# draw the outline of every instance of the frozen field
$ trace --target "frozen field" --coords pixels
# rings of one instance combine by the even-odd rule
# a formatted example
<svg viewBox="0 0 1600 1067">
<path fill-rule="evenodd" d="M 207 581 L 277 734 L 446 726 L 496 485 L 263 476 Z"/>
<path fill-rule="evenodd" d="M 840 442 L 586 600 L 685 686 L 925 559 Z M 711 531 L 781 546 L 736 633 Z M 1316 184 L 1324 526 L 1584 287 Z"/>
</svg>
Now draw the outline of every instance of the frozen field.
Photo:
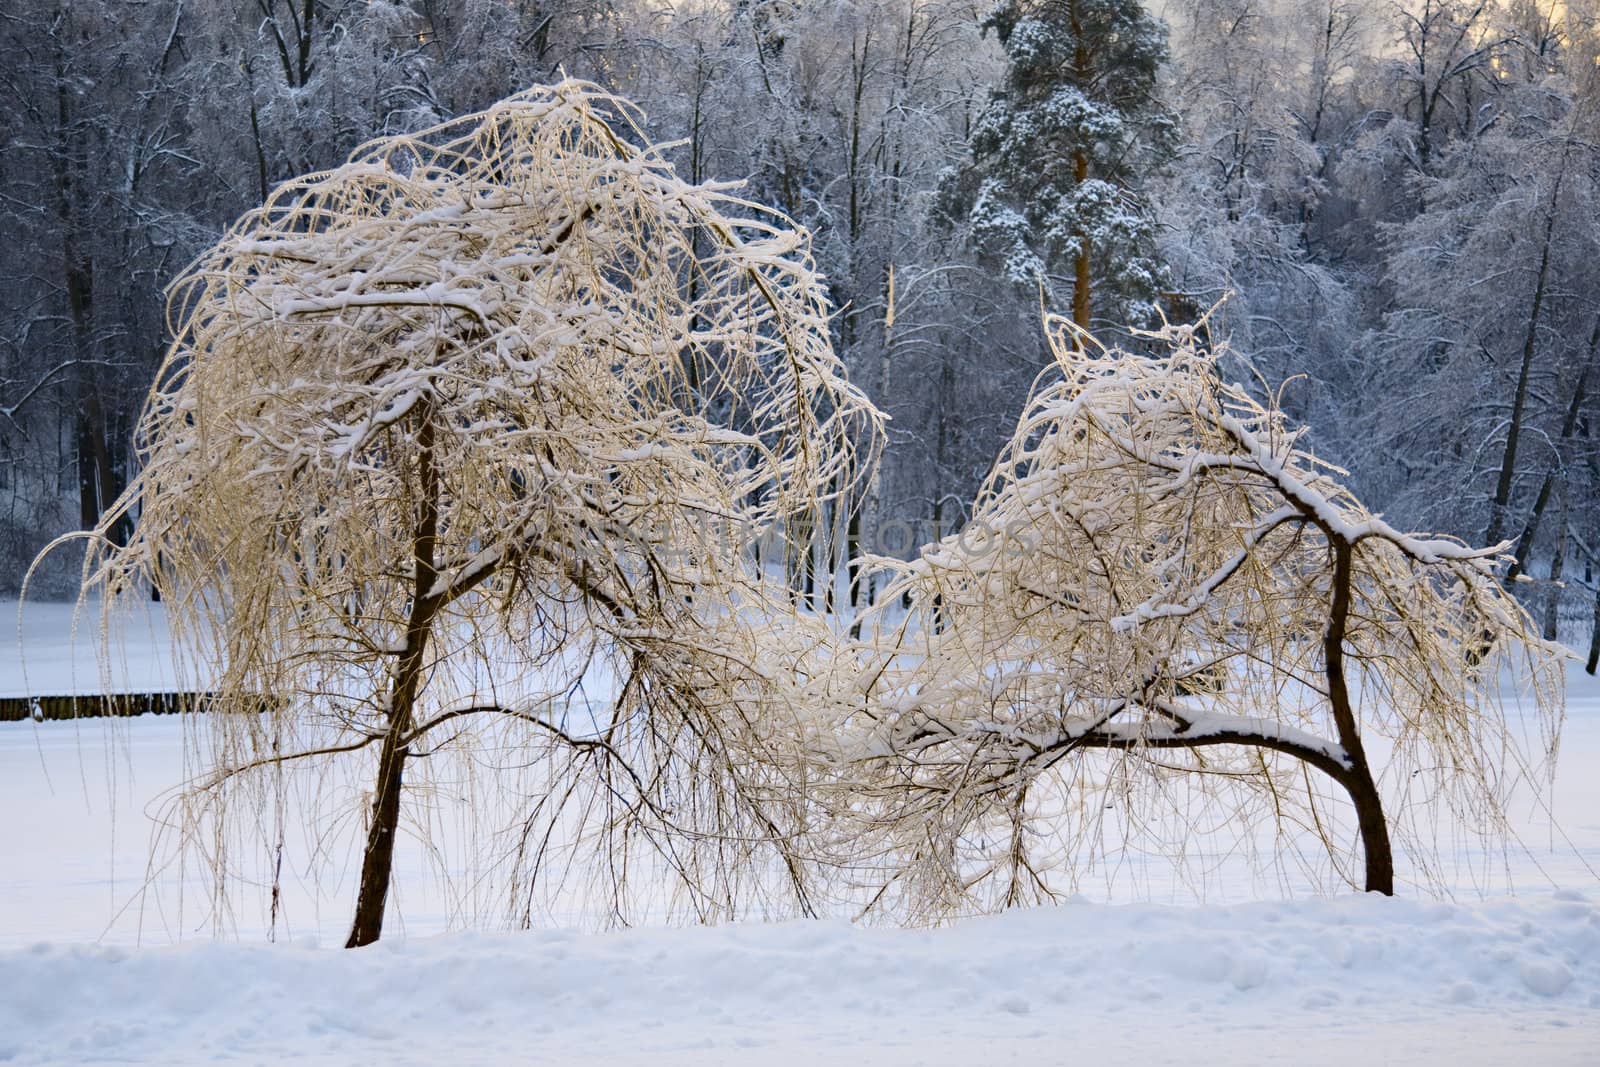
<svg viewBox="0 0 1600 1067">
<path fill-rule="evenodd" d="M 1279 887 L 1220 881 L 1204 902 L 1153 873 L 1068 904 L 926 931 L 867 930 L 832 921 L 589 934 L 554 928 L 521 935 L 447 931 L 461 894 L 437 881 L 417 846 L 400 857 L 391 933 L 374 949 L 339 951 L 354 889 L 348 877 L 287 883 L 276 944 L 265 944 L 262 908 L 246 899 L 222 923 L 235 937 L 217 943 L 192 896 L 202 883 L 175 869 L 149 870 L 150 814 L 183 773 L 183 724 L 176 718 L 0 725 L 0 1063 L 80 1062 L 703 1063 L 1227 1062 L 1232 1063 L 1592 1063 L 1600 1061 L 1600 724 L 1600 684 L 1574 671 L 1551 820 L 1531 805 L 1519 815 L 1522 841 L 1505 860 L 1518 895 L 1482 898 L 1463 882 L 1452 901 L 1363 898 L 1272 900 Z M 25 627 L 28 679 L 23 685 L 15 641 L 0 642 L 0 693 L 99 687 L 93 656 L 66 651 L 67 611 L 43 604 Z M 152 629 L 127 637 L 127 689 L 161 683 L 159 614 Z"/>
</svg>

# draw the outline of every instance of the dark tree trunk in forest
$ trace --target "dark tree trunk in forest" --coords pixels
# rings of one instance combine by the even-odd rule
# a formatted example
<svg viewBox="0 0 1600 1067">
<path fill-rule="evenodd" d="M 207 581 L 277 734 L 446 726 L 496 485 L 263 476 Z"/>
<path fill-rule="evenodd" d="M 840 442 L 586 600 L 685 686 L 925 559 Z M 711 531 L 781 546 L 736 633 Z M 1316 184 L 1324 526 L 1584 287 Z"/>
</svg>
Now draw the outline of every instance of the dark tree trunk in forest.
<svg viewBox="0 0 1600 1067">
<path fill-rule="evenodd" d="M 1536 498 L 1514 550 L 1514 558 L 1507 574 L 1508 580 L 1514 579 L 1524 571 L 1554 489 L 1558 470 L 1554 466 L 1545 475 Z M 1589 341 L 1589 357 L 1580 374 L 1561 428 L 1557 447 L 1562 448 L 1572 439 L 1577 429 L 1590 378 L 1596 362 L 1600 362 L 1600 316 L 1597 316 Z"/>
<path fill-rule="evenodd" d="M 1485 544 L 1496 545 L 1503 536 L 1514 483 L 1516 462 L 1526 411 L 1532 366 L 1536 352 L 1539 324 L 1549 276 L 1549 265 L 1560 192 L 1571 149 L 1570 140 L 1553 183 L 1543 231 L 1543 240 L 1520 358 L 1518 378 L 1514 393 L 1506 439 L 1484 539 Z"/>
<path fill-rule="evenodd" d="M 1542 635 L 1547 640 L 1554 641 L 1558 638 L 1561 583 L 1564 567 L 1567 542 L 1566 526 L 1567 522 L 1567 510 L 1563 502 L 1558 531 L 1549 573 L 1549 585 L 1545 592 L 1546 599 Z"/>
<path fill-rule="evenodd" d="M 56 119 L 58 140 L 55 165 L 58 223 L 60 228 L 63 281 L 69 315 L 73 357 L 76 361 L 74 436 L 81 529 L 94 529 L 100 516 L 120 492 L 109 445 L 107 422 L 98 384 L 89 368 L 94 360 L 93 344 L 94 259 L 81 242 L 79 197 L 86 182 L 81 175 L 83 147 L 73 144 L 77 119 L 63 54 L 57 53 Z M 126 524 L 118 524 L 112 536 L 120 544 L 126 539 Z"/>
<path fill-rule="evenodd" d="M 1596 591 L 1593 612 L 1593 622 L 1590 645 L 1585 667 L 1586 673 L 1595 675 L 1600 664 L 1600 587 Z"/>
<path fill-rule="evenodd" d="M 1088 234 L 1080 232 L 1078 251 L 1074 258 L 1073 321 L 1081 330 L 1089 330 L 1091 323 L 1091 252 Z M 1070 25 L 1075 39 L 1074 60 L 1075 72 L 1080 86 L 1090 85 L 1093 75 L 1091 59 L 1085 40 L 1083 27 L 1076 2 L 1070 5 Z M 1074 179 L 1080 189 L 1088 179 L 1089 173 L 1089 157 L 1081 146 L 1074 153 Z M 1081 345 L 1081 338 L 1075 342 Z"/>
<path fill-rule="evenodd" d="M 1074 280 L 1072 310 L 1073 321 L 1081 329 L 1087 331 L 1091 325 L 1091 297 L 1092 293 L 1091 252 L 1087 235 L 1079 236 L 1080 246 L 1074 260 Z M 1076 154 L 1074 165 L 1075 177 L 1080 186 L 1088 180 L 1088 157 L 1081 151 Z M 1081 339 L 1075 343 L 1081 344 Z"/>
</svg>

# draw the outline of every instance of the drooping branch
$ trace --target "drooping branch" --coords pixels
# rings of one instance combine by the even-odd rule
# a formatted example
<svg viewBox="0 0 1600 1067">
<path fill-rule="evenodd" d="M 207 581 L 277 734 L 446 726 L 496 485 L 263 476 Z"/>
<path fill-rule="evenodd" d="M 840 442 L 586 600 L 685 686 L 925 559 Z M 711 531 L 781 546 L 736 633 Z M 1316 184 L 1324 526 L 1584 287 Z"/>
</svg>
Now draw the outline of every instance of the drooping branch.
<svg viewBox="0 0 1600 1067">
<path fill-rule="evenodd" d="M 1365 856 L 1365 888 L 1391 894 L 1395 880 L 1394 834 L 1418 813 L 1386 810 L 1367 739 L 1381 736 L 1395 775 L 1427 774 L 1440 795 L 1492 835 L 1503 798 L 1493 761 L 1513 748 L 1490 669 L 1463 654 L 1491 630 L 1499 663 L 1521 656 L 1540 710 L 1548 715 L 1558 678 L 1554 656 L 1492 572 L 1499 550 L 1400 531 L 1361 506 L 1332 468 L 1304 449 L 1305 432 L 1220 376 L 1217 357 L 1196 344 L 1198 328 L 1170 328 L 1148 337 L 1157 355 L 1107 351 L 1064 320 L 1050 320 L 1058 376 L 1041 381 L 975 505 L 970 530 L 930 546 L 911 562 L 881 561 L 891 578 L 885 596 L 911 603 L 905 618 L 884 619 L 880 608 L 863 627 L 862 708 L 849 721 L 865 725 L 852 766 L 866 779 L 865 832 L 909 868 L 885 880 L 932 909 L 1005 904 L 1011 884 L 979 897 L 984 880 L 1017 871 L 1081 870 L 1111 849 L 1103 814 L 1118 797 L 1157 809 L 1177 780 L 1209 818 L 1262 813 L 1281 827 L 1312 827 L 1335 872 L 1349 841 Z M 1018 857 L 1032 836 L 1056 842 L 1052 857 Z M 1349 795 L 1350 808 L 1327 805 L 1324 787 Z M 1038 835 L 1018 834 L 1017 820 L 1036 822 Z M 1405 839 L 1425 855 L 1431 842 Z"/>
<path fill-rule="evenodd" d="M 250 692 L 285 695 L 273 729 L 310 722 L 317 749 L 381 738 L 353 945 L 379 936 L 389 861 L 409 775 L 433 776 L 452 759 L 495 763 L 510 801 L 485 810 L 521 812 L 527 835 L 579 834 L 571 855 L 597 875 L 660 859 L 696 912 L 734 914 L 772 887 L 752 872 L 765 863 L 788 873 L 790 908 L 814 910 L 795 829 L 804 822 L 801 696 L 807 682 L 772 669 L 768 641 L 820 659 L 827 627 L 798 619 L 791 633 L 770 622 L 787 600 L 742 543 L 854 489 L 880 442 L 882 416 L 852 387 L 829 343 L 828 300 L 803 231 L 720 184 L 687 184 L 644 136 L 642 115 L 627 101 L 570 80 L 418 133 L 371 142 L 338 168 L 282 183 L 176 282 L 172 300 L 175 338 L 140 426 L 140 476 L 113 512 L 140 520 L 129 545 L 96 550 L 94 579 L 117 591 L 153 582 L 173 605 L 174 628 L 214 680 L 216 746 L 264 775 L 237 780 L 276 791 Z M 595 740 L 509 709 L 537 709 L 567 699 L 592 670 L 598 688 Z M 542 848 L 508 874 L 527 882 L 541 876 Z M 550 789 L 568 800 L 531 803 Z M 506 750 L 548 757 L 507 761 Z"/>
</svg>

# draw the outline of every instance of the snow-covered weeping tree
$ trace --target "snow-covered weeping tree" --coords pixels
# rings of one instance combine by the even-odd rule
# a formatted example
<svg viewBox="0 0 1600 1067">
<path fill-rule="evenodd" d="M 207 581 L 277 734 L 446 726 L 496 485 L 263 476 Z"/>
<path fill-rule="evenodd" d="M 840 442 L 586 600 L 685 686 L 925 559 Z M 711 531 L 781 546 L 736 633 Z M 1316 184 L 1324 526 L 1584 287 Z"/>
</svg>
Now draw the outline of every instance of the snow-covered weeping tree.
<svg viewBox="0 0 1600 1067">
<path fill-rule="evenodd" d="M 631 104 L 568 80 L 421 133 L 370 142 L 337 169 L 288 182 L 235 225 L 174 287 L 175 339 L 142 418 L 140 475 L 101 526 L 137 517 L 126 547 L 98 539 L 87 586 L 126 596 L 153 583 L 210 701 L 203 740 L 216 761 L 183 798 L 182 827 L 220 876 L 230 870 L 229 842 L 282 851 L 286 822 L 311 817 L 285 799 L 286 770 L 304 760 L 362 749 L 370 781 L 352 947 L 379 938 L 406 797 L 443 781 L 450 756 L 468 779 L 505 774 L 504 824 L 489 827 L 507 907 L 526 919 L 531 882 L 578 858 L 620 895 L 646 861 L 678 877 L 675 901 L 700 915 L 731 914 L 785 871 L 789 905 L 807 911 L 810 891 L 791 845 L 805 793 L 773 750 L 801 739 L 781 659 L 804 652 L 765 637 L 766 621 L 788 603 L 744 548 L 781 520 L 851 487 L 857 459 L 878 444 L 879 413 L 848 384 L 828 341 L 826 301 L 803 232 L 722 186 L 686 184 L 644 139 Z M 795 619 L 784 641 L 823 641 Z"/>
<path fill-rule="evenodd" d="M 1454 540 L 1403 534 L 1363 508 L 1281 414 L 1219 378 L 1217 356 L 1197 347 L 1190 327 L 1146 335 L 1167 352 L 1152 359 L 1103 350 L 1060 318 L 1049 329 L 1058 365 L 1036 391 L 976 505 L 971 525 L 897 568 L 884 602 L 911 598 L 905 619 L 878 618 L 876 671 L 865 674 L 849 777 L 886 877 L 878 901 L 907 898 L 931 909 L 1011 904 L 1053 896 L 1053 871 L 1073 882 L 1094 863 L 1143 851 L 1180 858 L 1203 827 L 1253 850 L 1266 833 L 1304 862 L 1373 891 L 1392 893 L 1397 879 L 1392 833 L 1420 882 L 1431 882 L 1438 838 L 1426 832 L 1444 812 L 1491 839 L 1505 833 L 1505 792 L 1536 766 L 1501 708 L 1503 686 L 1519 678 L 1537 698 L 1540 757 L 1554 750 L 1560 663 L 1493 572 L 1505 545 L 1477 551 Z M 1321 844 L 1299 851 L 1305 831 Z"/>
</svg>

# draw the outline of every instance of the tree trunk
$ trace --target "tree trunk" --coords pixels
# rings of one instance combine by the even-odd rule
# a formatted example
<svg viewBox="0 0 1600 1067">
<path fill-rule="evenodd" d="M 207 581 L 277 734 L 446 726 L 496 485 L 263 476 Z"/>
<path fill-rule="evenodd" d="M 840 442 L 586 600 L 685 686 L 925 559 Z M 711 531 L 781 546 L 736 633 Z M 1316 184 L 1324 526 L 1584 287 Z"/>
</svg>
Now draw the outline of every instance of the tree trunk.
<svg viewBox="0 0 1600 1067">
<path fill-rule="evenodd" d="M 1541 252 L 1521 354 L 1519 370 L 1501 463 L 1491 504 L 1489 521 L 1483 541 L 1487 545 L 1497 544 L 1503 536 L 1515 475 L 1515 467 L 1526 410 L 1532 366 L 1536 352 L 1539 321 L 1547 286 L 1550 256 L 1560 191 L 1571 148 L 1570 140 L 1553 183 L 1545 222 Z"/>
<path fill-rule="evenodd" d="M 1547 640 L 1554 641 L 1558 638 L 1561 583 L 1567 539 L 1566 531 L 1567 519 L 1564 501 L 1559 530 L 1550 567 L 1549 585 L 1546 591 L 1545 613 L 1543 623 L 1543 637 Z"/>
<path fill-rule="evenodd" d="M 1514 559 L 1507 572 L 1507 580 L 1513 580 L 1524 571 L 1554 489 L 1558 467 L 1553 465 L 1545 476 L 1514 550 Z M 1596 363 L 1600 361 L 1600 316 L 1596 317 L 1589 342 L 1589 357 L 1578 378 L 1561 430 L 1557 444 L 1558 448 L 1564 450 L 1576 431 L 1586 395 L 1588 382 Z M 1558 454 L 1557 463 L 1563 458 Z"/>
<path fill-rule="evenodd" d="M 1590 645 L 1585 667 L 1586 673 L 1592 676 L 1596 674 L 1597 668 L 1600 664 L 1600 587 L 1597 587 L 1595 597 L 1593 613 L 1593 622 Z"/>
<path fill-rule="evenodd" d="M 1344 642 L 1351 605 L 1352 563 L 1353 547 L 1347 543 L 1331 540 L 1335 560 L 1328 625 L 1324 637 L 1325 668 L 1330 702 L 1339 734 L 1340 744 L 1349 760 L 1349 772 L 1345 784 L 1355 808 L 1364 851 L 1366 872 L 1365 887 L 1367 891 L 1393 896 L 1394 872 L 1392 850 L 1381 799 L 1364 752 L 1344 671 Z"/>
<path fill-rule="evenodd" d="M 56 198 L 60 231 L 64 289 L 67 300 L 76 369 L 74 437 L 78 482 L 81 529 L 93 529 L 104 511 L 120 492 L 109 446 L 107 421 L 96 376 L 89 369 L 96 348 L 93 329 L 94 259 L 79 240 L 90 230 L 79 228 L 78 201 L 84 181 L 78 173 L 84 148 L 71 142 L 78 122 L 72 111 L 70 84 L 61 53 L 56 56 L 56 111 L 58 142 L 56 153 Z M 128 531 L 127 522 L 119 522 L 112 532 L 113 541 L 124 544 Z"/>
<path fill-rule="evenodd" d="M 1072 313 L 1074 323 L 1084 331 L 1090 330 L 1091 321 L 1091 297 L 1092 283 L 1089 241 L 1086 234 L 1079 234 L 1079 249 L 1074 259 L 1074 280 Z M 1074 166 L 1075 180 L 1080 187 L 1088 179 L 1088 160 L 1086 154 L 1080 151 L 1075 154 Z M 1080 339 L 1075 341 L 1075 346 L 1081 344 Z"/>
<path fill-rule="evenodd" d="M 1090 251 L 1088 234 L 1079 232 L 1079 249 L 1074 259 L 1073 321 L 1083 331 L 1090 330 L 1091 308 L 1091 288 Z M 1093 81 L 1092 63 L 1078 4 L 1072 1 L 1068 6 L 1070 27 L 1074 38 L 1074 74 L 1078 87 L 1086 91 Z M 1079 188 L 1087 181 L 1089 173 L 1089 160 L 1086 152 L 1080 148 L 1074 152 L 1074 181 Z M 1082 336 L 1073 339 L 1075 348 L 1082 347 Z"/>
<path fill-rule="evenodd" d="M 810 519 L 806 531 L 806 537 L 801 561 L 802 577 L 803 602 L 811 611 L 819 610 L 818 569 L 818 553 L 821 549 L 819 533 L 824 517 L 819 511 L 807 512 Z"/>
<path fill-rule="evenodd" d="M 381 935 L 392 869 L 394 843 L 399 819 L 404 764 L 409 751 L 401 741 L 410 724 L 409 715 L 392 714 L 379 761 L 371 819 L 364 855 L 355 914 L 346 948 L 357 948 L 376 942 Z"/>
<path fill-rule="evenodd" d="M 884 552 L 882 543 L 885 518 L 882 493 L 883 472 L 875 468 L 872 472 L 863 509 L 857 512 L 857 551 Z M 877 396 L 886 399 L 890 394 L 896 299 L 894 264 L 892 254 L 885 268 L 884 287 L 885 308 L 882 343 L 878 357 Z M 860 636 L 859 614 L 863 607 L 871 607 L 875 602 L 874 582 L 858 565 L 851 571 L 857 587 L 851 597 L 858 617 L 851 630 L 852 639 Z M 865 525 L 865 535 L 861 534 L 861 525 Z"/>
<path fill-rule="evenodd" d="M 1354 770 L 1346 784 L 1348 792 L 1356 808 L 1359 829 L 1363 844 L 1365 864 L 1365 892 L 1377 892 L 1390 897 L 1394 894 L 1394 870 L 1392 850 L 1381 799 L 1364 758 Z"/>
<path fill-rule="evenodd" d="M 370 823 L 363 859 L 356 910 L 346 948 L 356 948 L 375 942 L 380 938 L 392 872 L 393 850 L 398 826 L 405 760 L 409 754 L 406 739 L 412 728 L 417 695 L 420 689 L 427 645 L 440 600 L 436 589 L 435 553 L 438 533 L 439 482 L 433 455 L 434 436 L 432 403 L 425 400 L 418 406 L 418 461 L 419 507 L 413 547 L 413 590 L 404 647 L 398 662 L 388 708 L 388 724 L 378 764 Z"/>
<path fill-rule="evenodd" d="M 853 618 L 858 616 L 864 605 L 863 574 L 865 549 L 863 545 L 862 520 L 863 505 L 857 493 L 851 492 L 849 499 L 845 536 L 845 548 L 844 555 L 847 578 L 847 607 Z M 859 629 L 853 622 L 852 635 L 859 635 Z"/>
</svg>

